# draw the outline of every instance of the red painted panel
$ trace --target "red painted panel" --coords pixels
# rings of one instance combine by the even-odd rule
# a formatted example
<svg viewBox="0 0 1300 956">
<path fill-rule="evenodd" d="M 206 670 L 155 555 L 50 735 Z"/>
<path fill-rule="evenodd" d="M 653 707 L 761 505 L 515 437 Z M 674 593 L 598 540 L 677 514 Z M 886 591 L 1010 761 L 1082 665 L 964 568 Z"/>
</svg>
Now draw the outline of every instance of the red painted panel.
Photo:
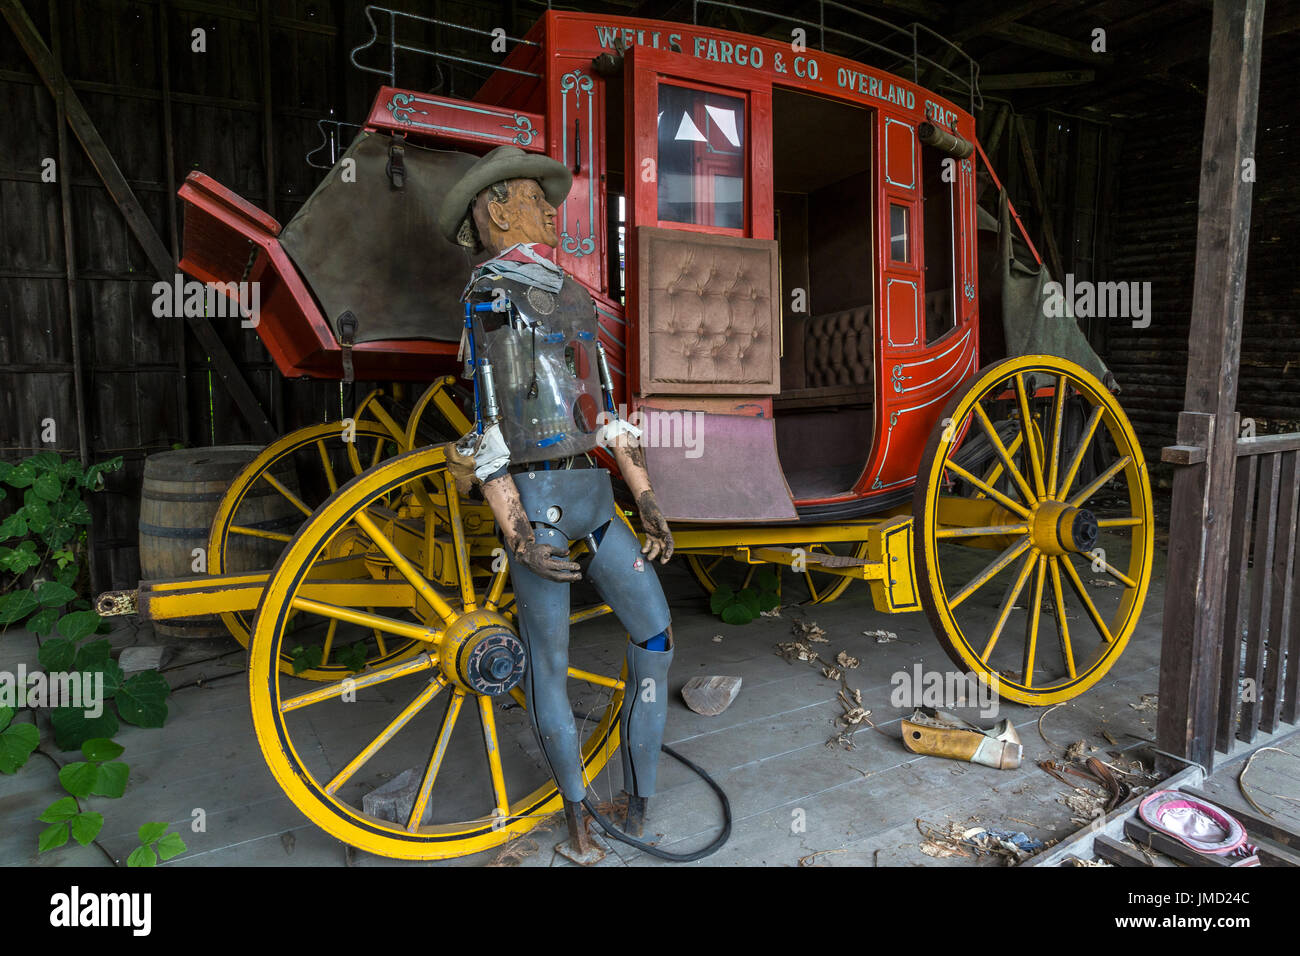
<svg viewBox="0 0 1300 956">
<path fill-rule="evenodd" d="M 366 123 L 367 128 L 406 133 L 415 138 L 462 148 L 466 144 L 482 144 L 490 148 L 503 145 L 513 145 L 530 152 L 544 152 L 546 140 L 544 116 L 530 112 L 454 99 L 386 86 L 380 89 Z"/>
</svg>

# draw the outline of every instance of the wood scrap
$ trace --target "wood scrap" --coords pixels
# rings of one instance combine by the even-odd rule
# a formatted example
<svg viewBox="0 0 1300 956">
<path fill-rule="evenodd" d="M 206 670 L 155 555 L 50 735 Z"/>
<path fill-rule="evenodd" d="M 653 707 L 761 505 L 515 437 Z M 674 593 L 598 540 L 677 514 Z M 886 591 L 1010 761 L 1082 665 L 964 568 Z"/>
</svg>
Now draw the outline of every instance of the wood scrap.
<svg viewBox="0 0 1300 956">
<path fill-rule="evenodd" d="M 742 686 L 742 678 L 733 676 L 715 676 L 707 677 L 697 676 L 689 679 L 681 690 L 682 697 L 689 708 L 696 713 L 706 716 L 716 716 L 722 713 L 736 698 Z"/>
</svg>

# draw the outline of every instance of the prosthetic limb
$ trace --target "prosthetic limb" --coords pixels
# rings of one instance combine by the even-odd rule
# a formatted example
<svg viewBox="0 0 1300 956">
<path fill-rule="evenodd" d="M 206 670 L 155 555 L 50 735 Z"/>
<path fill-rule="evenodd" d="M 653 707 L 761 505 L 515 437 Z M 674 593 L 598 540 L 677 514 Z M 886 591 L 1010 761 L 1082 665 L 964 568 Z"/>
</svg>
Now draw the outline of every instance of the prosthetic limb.
<svg viewBox="0 0 1300 956">
<path fill-rule="evenodd" d="M 585 827 L 581 802 L 585 795 L 578 735 L 567 690 L 568 636 L 570 597 L 568 584 L 545 579 L 519 564 L 512 562 L 510 571 L 517 604 L 520 635 L 526 647 L 529 665 L 523 680 L 528 713 L 545 760 L 562 794 L 570 839 L 558 851 L 576 862 L 591 864 L 603 858 L 604 852 L 592 844 Z M 538 526 L 533 530 L 537 540 L 568 550 L 569 540 L 555 528 Z"/>
<path fill-rule="evenodd" d="M 983 730 L 951 715 L 939 711 L 937 717 L 930 717 L 918 711 L 912 717 L 901 722 L 903 743 L 908 750 L 914 753 L 937 756 L 966 761 L 1000 769 L 1017 769 L 1022 760 L 1022 744 L 1014 727 L 1008 719 L 1002 720 L 991 730 Z"/>
<path fill-rule="evenodd" d="M 629 633 L 626 687 L 620 713 L 621 755 L 625 789 L 630 797 L 624 830 L 632 836 L 641 836 L 647 797 L 653 797 L 667 711 L 668 692 L 667 677 L 673 655 L 669 610 L 652 563 L 641 555 L 638 539 L 620 520 L 609 522 L 601 538 L 589 541 L 597 546 L 587 574 Z"/>
</svg>

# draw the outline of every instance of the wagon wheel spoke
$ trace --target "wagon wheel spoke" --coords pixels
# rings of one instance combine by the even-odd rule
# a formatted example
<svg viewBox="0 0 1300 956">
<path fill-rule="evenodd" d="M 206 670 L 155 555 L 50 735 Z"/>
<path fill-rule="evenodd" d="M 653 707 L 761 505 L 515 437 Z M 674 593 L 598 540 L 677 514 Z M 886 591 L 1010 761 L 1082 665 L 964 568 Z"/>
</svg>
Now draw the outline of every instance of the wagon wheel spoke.
<svg viewBox="0 0 1300 956">
<path fill-rule="evenodd" d="M 229 529 L 230 533 L 286 543 L 291 540 L 291 535 L 254 528 L 246 527 L 238 525 L 231 525 Z"/>
<path fill-rule="evenodd" d="M 420 596 L 444 622 L 451 622 L 455 613 L 449 604 L 425 577 L 415 568 L 413 564 L 382 531 L 372 517 L 364 511 L 358 511 L 352 519 L 370 538 L 408 583 L 412 585 Z"/>
<path fill-rule="evenodd" d="M 958 606 L 986 584 L 1031 546 L 1029 535 L 1024 535 L 1008 547 L 992 562 L 983 569 L 949 600 L 949 604 L 954 608 Z"/>
<path fill-rule="evenodd" d="M 273 475 L 268 470 L 261 477 L 274 488 L 277 492 L 305 515 L 310 518 L 314 511 L 306 505 L 300 498 L 291 491 Z"/>
<path fill-rule="evenodd" d="M 1002 475 L 1005 467 L 1001 460 L 994 462 L 983 478 L 984 483 L 988 485 L 995 485 Z M 1023 433 L 1018 428 L 1015 436 L 1009 444 L 1005 446 L 1007 454 L 1012 460 L 1023 444 L 1024 438 Z M 987 497 L 986 493 L 977 488 L 973 496 L 978 499 Z"/>
<path fill-rule="evenodd" d="M 338 488 L 338 483 L 330 457 L 326 446 L 324 440 L 317 440 L 315 443 L 322 465 L 322 469 L 326 477 L 329 490 L 332 495 Z"/>
<path fill-rule="evenodd" d="M 443 718 L 441 726 L 414 802 L 406 823 L 406 829 L 410 832 L 417 831 L 429 802 L 466 694 L 462 689 L 458 688 L 454 692 Z"/>
<path fill-rule="evenodd" d="M 1067 378 L 1064 374 L 1056 376 L 1052 410 L 1051 443 L 1048 459 L 1049 468 L 1046 486 L 1046 497 L 1055 497 L 1058 475 L 1065 401 L 1067 389 Z"/>
<path fill-rule="evenodd" d="M 318 686 L 314 689 L 282 701 L 278 708 L 281 713 L 286 713 L 316 704 L 332 700 L 365 687 L 370 687 L 436 668 L 438 663 L 434 656 L 422 653 L 416 657 L 394 664 L 370 670 L 362 674 Z"/>
<path fill-rule="evenodd" d="M 1036 496 L 1019 470 L 1014 464 L 1013 459 L 1014 450 L 1006 447 L 1001 440 L 995 427 L 982 407 L 977 404 L 973 410 L 1000 461 L 1000 467 L 1004 468 L 1019 488 L 1025 502 L 1036 501 Z M 993 475 L 991 479 L 985 479 L 985 484 L 991 487 L 1000 475 Z M 1016 448 L 1024 440 L 1023 432 L 1018 435 Z"/>
<path fill-rule="evenodd" d="M 1022 668 L 1023 682 L 1026 687 L 1032 688 L 1042 605 L 1046 558 L 1044 554 L 1038 554 L 1036 560 L 1033 590 L 1026 628 L 1026 638 Z"/>
<path fill-rule="evenodd" d="M 1073 651 L 1070 640 L 1068 622 L 1059 567 L 1060 557 L 1054 556 L 1048 560 L 1052 583 L 1052 594 L 1056 616 L 1056 625 L 1063 658 L 1065 661 L 1068 675 L 1072 680 L 1078 676 Z"/>
<path fill-rule="evenodd" d="M 993 652 L 1007 622 L 1011 611 L 1020 595 L 1034 567 L 1034 560 L 1032 555 L 1027 555 L 1022 563 L 1020 571 L 1015 581 L 1006 593 L 997 615 L 992 632 L 981 656 L 986 663 L 991 661 Z"/>
<path fill-rule="evenodd" d="M 1080 491 L 1069 500 L 1070 505 L 1074 507 L 1080 507 L 1088 501 L 1094 494 L 1132 461 L 1131 456 L 1125 456 L 1115 462 L 1095 478 L 1090 484 Z"/>
<path fill-rule="evenodd" d="M 493 701 L 491 697 L 484 695 L 478 697 L 480 720 L 488 762 L 494 800 L 493 819 L 504 823 L 509 817 L 509 804 L 504 773 L 500 756 L 500 747 L 496 726 Z"/>
<path fill-rule="evenodd" d="M 1070 489 L 1098 427 L 1102 417 L 1103 407 L 1097 404 L 1093 409 L 1085 426 L 1084 432 L 1075 450 L 1060 487 L 1055 496 L 1056 500 L 1064 500 Z"/>
<path fill-rule="evenodd" d="M 1031 512 L 1021 504 L 1016 502 L 953 461 L 949 460 L 945 464 L 946 469 L 954 472 L 1006 508 L 1025 518 L 1029 518 Z"/>
<path fill-rule="evenodd" d="M 334 794 L 356 774 L 367 762 L 432 701 L 448 683 L 439 675 L 435 675 L 425 687 L 383 729 L 379 734 L 363 747 L 325 787 L 326 793 Z"/>
<path fill-rule="evenodd" d="M 1033 434 L 1034 419 L 1031 413 L 1023 375 L 1018 373 L 1014 377 L 1015 391 L 1021 417 L 1021 427 L 1028 450 L 1029 465 L 1035 491 L 1035 500 L 1041 500 L 1045 495 L 1045 485 L 1040 450 Z"/>
<path fill-rule="evenodd" d="M 1085 608 L 1095 628 L 1106 643 L 1111 643 L 1115 640 L 1107 624 L 1079 576 L 1072 562 L 1066 556 L 1062 563 L 1073 590 Z"/>
</svg>

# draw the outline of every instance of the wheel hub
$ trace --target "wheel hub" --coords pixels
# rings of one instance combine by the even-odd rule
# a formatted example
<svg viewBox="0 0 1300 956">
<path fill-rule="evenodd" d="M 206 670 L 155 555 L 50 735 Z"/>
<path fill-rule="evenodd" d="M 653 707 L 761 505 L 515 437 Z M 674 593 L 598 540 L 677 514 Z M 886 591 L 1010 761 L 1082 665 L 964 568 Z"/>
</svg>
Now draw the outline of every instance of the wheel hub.
<svg viewBox="0 0 1300 956">
<path fill-rule="evenodd" d="M 447 628 L 440 643 L 439 652 L 440 666 L 447 677 L 460 686 L 476 693 L 489 696 L 504 694 L 516 687 L 522 680 L 526 665 L 526 653 L 522 642 L 507 620 L 495 611 L 477 610 L 463 615 Z"/>
<path fill-rule="evenodd" d="M 1042 553 L 1054 556 L 1069 553 L 1081 553 L 1091 551 L 1096 545 L 1099 534 L 1099 527 L 1095 515 L 1087 509 L 1074 508 L 1063 502 L 1049 500 L 1040 502 L 1033 512 L 1031 534 L 1034 546 Z"/>
</svg>

